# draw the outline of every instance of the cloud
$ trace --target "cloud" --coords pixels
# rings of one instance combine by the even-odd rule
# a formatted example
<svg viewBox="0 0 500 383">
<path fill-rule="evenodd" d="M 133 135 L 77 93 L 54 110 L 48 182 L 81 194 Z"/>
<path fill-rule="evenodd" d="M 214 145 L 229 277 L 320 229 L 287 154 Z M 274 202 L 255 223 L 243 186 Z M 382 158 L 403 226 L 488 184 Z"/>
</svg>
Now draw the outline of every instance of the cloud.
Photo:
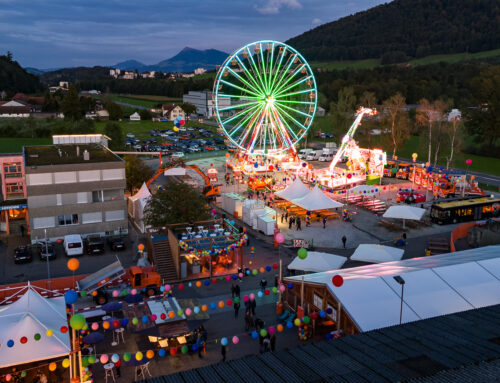
<svg viewBox="0 0 500 383">
<path fill-rule="evenodd" d="M 260 7 L 255 5 L 255 9 L 260 13 L 270 15 L 274 14 L 278 14 L 281 8 L 284 7 L 295 10 L 297 9 L 301 9 L 302 7 L 298 0 L 268 0 Z"/>
<path fill-rule="evenodd" d="M 312 20 L 312 24 L 321 24 L 322 22 L 323 21 L 319 18 L 315 18 Z"/>
</svg>

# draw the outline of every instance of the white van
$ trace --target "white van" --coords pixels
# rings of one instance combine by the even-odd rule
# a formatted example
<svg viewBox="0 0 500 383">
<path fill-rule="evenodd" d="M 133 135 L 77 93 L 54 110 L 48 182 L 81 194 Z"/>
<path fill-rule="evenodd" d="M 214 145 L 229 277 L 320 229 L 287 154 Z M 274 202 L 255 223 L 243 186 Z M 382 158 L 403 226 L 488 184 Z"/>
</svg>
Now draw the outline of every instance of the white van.
<svg viewBox="0 0 500 383">
<path fill-rule="evenodd" d="M 307 155 L 306 160 L 309 161 L 314 161 L 318 160 L 322 152 L 322 150 L 317 150 L 312 152 L 311 152 Z"/>
<path fill-rule="evenodd" d="M 83 245 L 83 241 L 81 236 L 77 234 L 73 234 L 75 235 L 67 235 L 64 237 L 64 241 L 63 243 L 66 256 L 69 257 L 78 256 L 83 255 L 84 248 Z"/>
<path fill-rule="evenodd" d="M 319 158 L 320 163 L 321 162 L 325 162 L 330 161 L 333 159 L 333 154 L 328 152 L 327 153 L 323 152 Z"/>
<path fill-rule="evenodd" d="M 306 149 L 301 149 L 299 152 L 299 158 L 302 159 L 306 159 L 309 154 L 314 150 L 310 148 L 304 148 Z"/>
</svg>

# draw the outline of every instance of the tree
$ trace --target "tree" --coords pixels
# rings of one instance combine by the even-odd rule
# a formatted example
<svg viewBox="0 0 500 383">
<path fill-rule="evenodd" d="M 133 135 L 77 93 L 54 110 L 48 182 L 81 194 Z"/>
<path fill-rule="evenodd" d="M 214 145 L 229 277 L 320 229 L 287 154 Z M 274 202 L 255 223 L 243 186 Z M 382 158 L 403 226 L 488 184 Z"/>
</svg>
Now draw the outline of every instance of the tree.
<svg viewBox="0 0 500 383">
<path fill-rule="evenodd" d="M 52 112 L 57 112 L 59 109 L 59 104 L 56 98 L 48 91 L 47 90 L 44 96 L 44 100 L 42 106 L 42 111 L 51 113 Z"/>
<path fill-rule="evenodd" d="M 425 97 L 418 102 L 419 107 L 417 111 L 416 118 L 417 124 L 423 126 L 428 126 L 428 157 L 427 161 L 430 165 L 431 160 L 432 148 L 432 129 L 435 117 L 435 114 L 430 103 Z"/>
<path fill-rule="evenodd" d="M 139 112 L 139 113 L 141 120 L 151 120 L 152 118 L 152 113 L 148 110 L 144 109 L 141 109 Z"/>
<path fill-rule="evenodd" d="M 393 159 L 395 156 L 397 148 L 407 140 L 409 136 L 409 130 L 407 114 L 403 109 L 406 105 L 405 98 L 399 92 L 383 102 L 383 109 L 389 120 L 393 149 Z"/>
<path fill-rule="evenodd" d="M 187 116 L 192 115 L 190 114 L 196 113 L 196 109 L 195 105 L 188 103 L 183 103 L 182 102 L 181 107 Z"/>
<path fill-rule="evenodd" d="M 93 97 L 87 96 L 84 96 L 80 97 L 80 103 L 83 113 L 87 113 L 94 112 L 96 108 L 97 101 Z"/>
<path fill-rule="evenodd" d="M 344 87 L 338 91 L 338 99 L 337 103 L 331 103 L 330 110 L 334 118 L 335 123 L 344 131 L 346 131 L 352 119 L 353 114 L 356 109 L 356 102 L 357 102 L 353 87 Z"/>
<path fill-rule="evenodd" d="M 121 120 L 123 116 L 123 112 L 121 106 L 111 101 L 109 101 L 105 103 L 105 107 L 109 114 L 109 119 L 112 120 L 116 121 Z"/>
<path fill-rule="evenodd" d="M 446 119 L 445 112 L 449 107 L 450 103 L 445 101 L 439 100 L 435 100 L 432 105 L 435 115 L 434 125 L 435 125 L 434 132 L 435 130 L 434 139 L 436 143 L 434 153 L 434 166 L 436 166 L 438 161 L 441 145 L 446 138 L 445 131 Z"/>
<path fill-rule="evenodd" d="M 454 109 L 449 115 L 448 120 L 449 122 L 447 131 L 449 135 L 450 141 L 450 154 L 447 158 L 446 167 L 448 170 L 450 166 L 453 166 L 454 152 L 457 146 L 458 142 L 458 137 L 460 133 L 462 125 L 462 120 L 461 116 L 459 112 L 455 112 L 454 113 Z"/>
<path fill-rule="evenodd" d="M 375 95 L 375 93 L 368 91 L 364 91 L 360 99 L 360 102 L 361 106 L 369 108 L 375 108 L 377 104 L 377 99 Z"/>
<path fill-rule="evenodd" d="M 71 120 L 75 121 L 83 119 L 83 115 L 77 90 L 75 84 L 70 84 L 68 92 L 64 96 L 61 106 L 62 111 L 64 115 L 65 120 Z"/>
<path fill-rule="evenodd" d="M 204 197 L 192 187 L 184 183 L 171 183 L 164 190 L 160 190 L 151 197 L 145 209 L 144 219 L 145 223 L 154 227 L 160 227 L 169 224 L 198 221 L 208 219 L 209 217 Z"/>
<path fill-rule="evenodd" d="M 136 156 L 132 155 L 124 156 L 126 163 L 126 179 L 127 189 L 132 193 L 137 189 L 141 187 L 143 183 L 150 179 L 154 175 L 154 170 L 148 166 Z"/>
<path fill-rule="evenodd" d="M 111 140 L 108 145 L 111 150 L 117 151 L 123 149 L 124 143 L 123 133 L 121 126 L 117 123 L 108 121 L 105 126 L 104 133 L 107 137 L 108 136 Z"/>
</svg>

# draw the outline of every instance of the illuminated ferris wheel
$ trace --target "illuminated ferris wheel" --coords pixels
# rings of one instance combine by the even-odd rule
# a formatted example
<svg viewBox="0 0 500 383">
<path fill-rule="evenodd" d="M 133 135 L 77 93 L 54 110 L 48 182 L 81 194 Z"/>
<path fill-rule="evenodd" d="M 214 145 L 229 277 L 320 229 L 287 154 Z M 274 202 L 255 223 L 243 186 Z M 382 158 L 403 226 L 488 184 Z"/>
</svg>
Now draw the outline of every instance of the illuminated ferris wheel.
<svg viewBox="0 0 500 383">
<path fill-rule="evenodd" d="M 316 84 L 312 70 L 301 54 L 288 45 L 277 41 L 265 40 L 251 43 L 239 49 L 229 56 L 218 71 L 214 87 L 214 109 L 219 125 L 229 140 L 245 154 L 270 155 L 286 152 L 295 153 L 295 145 L 305 136 L 313 121 L 317 105 L 317 93 Z"/>
</svg>

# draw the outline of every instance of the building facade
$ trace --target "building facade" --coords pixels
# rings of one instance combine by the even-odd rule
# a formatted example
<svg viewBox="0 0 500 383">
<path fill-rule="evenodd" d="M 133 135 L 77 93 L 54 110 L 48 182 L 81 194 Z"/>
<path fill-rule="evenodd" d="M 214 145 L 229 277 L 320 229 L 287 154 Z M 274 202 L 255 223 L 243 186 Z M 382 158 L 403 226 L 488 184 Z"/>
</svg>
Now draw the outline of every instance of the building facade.
<svg viewBox="0 0 500 383">
<path fill-rule="evenodd" d="M 126 187 L 125 162 L 102 145 L 96 144 L 73 144 L 24 147 L 27 196 L 32 243 L 41 238 L 59 239 L 69 234 L 79 234 L 85 237 L 90 234 L 109 235 L 127 233 L 128 224 L 126 200 L 123 193 Z"/>
<path fill-rule="evenodd" d="M 22 154 L 8 154 L 4 155 L 0 155 L 0 179 L 1 187 L 0 210 L 0 231 L 5 232 L 9 234 L 13 231 L 17 233 L 15 230 L 11 230 L 13 225 L 17 224 L 21 225 L 26 224 L 25 220 L 27 216 L 26 201 L 27 194 L 25 180 L 25 171 L 24 162 Z"/>
<path fill-rule="evenodd" d="M 209 118 L 214 116 L 213 95 L 213 91 L 189 91 L 188 94 L 183 95 L 183 102 L 191 104 L 196 107 L 196 113 L 205 117 Z M 220 101 L 219 107 L 222 108 L 231 106 L 231 98 L 221 98 Z M 224 112 L 222 115 L 226 115 Z"/>
<path fill-rule="evenodd" d="M 166 118 L 168 120 L 174 120 L 178 117 L 185 120 L 186 119 L 186 115 L 184 111 L 179 105 L 171 104 L 163 104 L 162 107 L 162 116 Z"/>
</svg>

